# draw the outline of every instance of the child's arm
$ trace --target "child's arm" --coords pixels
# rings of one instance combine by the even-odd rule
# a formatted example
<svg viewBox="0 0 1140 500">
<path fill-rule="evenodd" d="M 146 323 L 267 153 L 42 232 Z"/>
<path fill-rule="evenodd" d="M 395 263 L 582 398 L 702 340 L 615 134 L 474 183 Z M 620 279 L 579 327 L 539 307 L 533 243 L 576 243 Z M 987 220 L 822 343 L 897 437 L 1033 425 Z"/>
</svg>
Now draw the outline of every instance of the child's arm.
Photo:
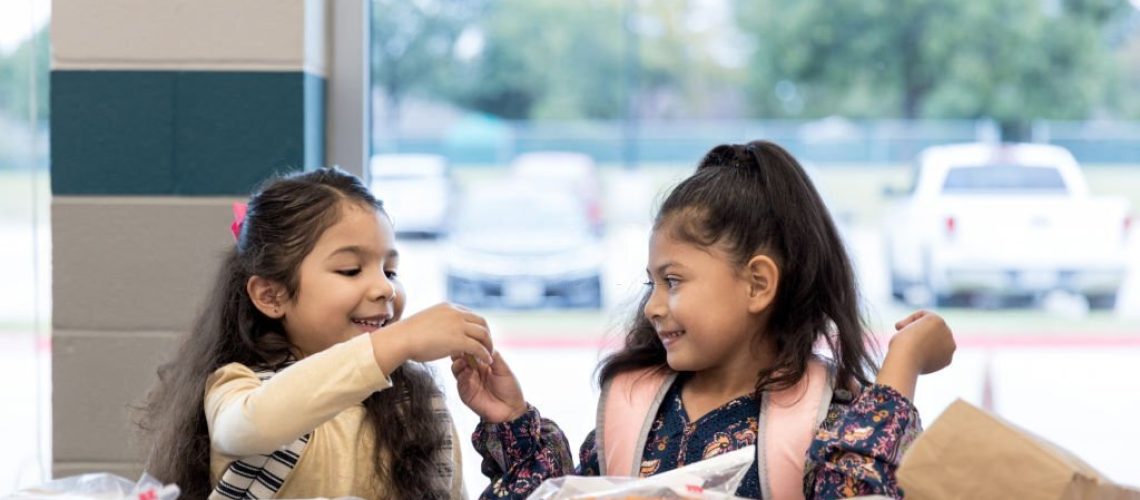
<svg viewBox="0 0 1140 500">
<path fill-rule="evenodd" d="M 902 494 L 897 481 L 896 473 L 903 453 L 921 430 L 918 412 L 908 399 L 890 387 L 876 384 L 865 389 L 851 401 L 833 403 L 823 425 L 818 429 L 808 452 L 808 465 L 804 480 L 805 491 L 808 499 L 827 499 L 866 495 L 881 495 L 893 498 L 901 498 Z"/>
<path fill-rule="evenodd" d="M 209 378 L 204 403 L 212 448 L 225 455 L 239 457 L 270 453 L 303 435 L 351 405 L 358 404 L 373 392 L 389 388 L 391 383 L 375 362 L 368 335 L 361 335 L 300 361 L 280 372 L 263 384 L 249 368 L 234 364 L 221 368 Z"/>
<path fill-rule="evenodd" d="M 492 481 L 479 497 L 485 499 L 524 498 L 534 491 L 545 479 L 576 473 L 568 442 L 563 433 L 553 421 L 542 418 L 537 409 L 526 403 L 516 378 L 500 354 L 495 352 L 492 364 L 472 363 L 463 357 L 453 359 L 452 370 L 457 379 L 461 398 L 482 420 L 472 437 L 474 447 L 483 458 L 481 470 Z M 583 457 L 587 456 L 586 446 L 593 448 L 591 436 L 583 447 Z"/>
<path fill-rule="evenodd" d="M 919 311 L 896 323 L 897 334 L 891 340 L 886 358 L 873 386 L 866 388 L 848 404 L 833 404 L 826 420 L 818 431 L 808 454 L 810 465 L 804 483 L 812 498 L 833 498 L 845 496 L 877 494 L 900 498 L 902 493 L 898 486 L 896 473 L 902 454 L 921 430 L 919 415 L 912 402 L 918 375 L 940 370 L 950 363 L 955 347 L 952 333 L 942 318 L 930 312 Z"/>
<path fill-rule="evenodd" d="M 409 360 L 429 361 L 464 352 L 490 361 L 491 343 L 484 319 L 463 308 L 448 304 L 439 304 L 379 330 L 359 336 L 302 359 L 263 383 L 246 367 L 231 365 L 220 370 L 208 379 L 205 407 L 212 447 L 223 454 L 238 457 L 269 453 L 309 432 L 350 406 L 358 404 L 374 392 L 392 386 L 387 375 Z"/>
<path fill-rule="evenodd" d="M 895 324 L 897 332 L 890 341 L 886 357 L 876 379 L 876 383 L 892 387 L 908 399 L 913 400 L 918 375 L 933 373 L 949 365 L 956 347 L 951 330 L 939 315 L 927 311 L 919 310 Z"/>
</svg>

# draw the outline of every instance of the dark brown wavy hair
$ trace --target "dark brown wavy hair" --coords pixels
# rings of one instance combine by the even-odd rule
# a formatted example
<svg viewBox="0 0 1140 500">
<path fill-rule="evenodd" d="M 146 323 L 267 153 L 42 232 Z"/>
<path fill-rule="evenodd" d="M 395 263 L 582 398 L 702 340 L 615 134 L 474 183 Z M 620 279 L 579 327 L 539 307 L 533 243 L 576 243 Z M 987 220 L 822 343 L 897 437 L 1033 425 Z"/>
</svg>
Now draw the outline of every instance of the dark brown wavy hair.
<svg viewBox="0 0 1140 500">
<path fill-rule="evenodd" d="M 355 203 L 383 213 L 382 205 L 356 177 L 335 168 L 324 168 L 269 180 L 252 198 L 235 247 L 228 251 L 203 311 L 172 360 L 158 369 L 159 381 L 144 403 L 139 424 L 148 437 L 147 472 L 163 482 L 178 484 L 183 498 L 202 499 L 210 494 L 210 441 L 203 409 L 206 378 L 218 368 L 234 362 L 254 368 L 280 369 L 294 359 L 281 322 L 263 315 L 252 303 L 245 285 L 254 274 L 285 285 L 290 297 L 295 297 L 301 285 L 297 269 L 326 229 L 338 221 L 347 203 Z M 391 373 L 393 388 L 370 395 L 364 402 L 367 418 L 375 431 L 374 469 L 378 480 L 398 499 L 446 498 L 449 493 L 433 480 L 434 460 L 451 428 L 433 416 L 432 399 L 440 394 L 430 371 L 422 365 L 408 362 Z"/>
<path fill-rule="evenodd" d="M 673 188 L 655 217 L 654 231 L 668 223 L 675 237 L 701 247 L 720 245 L 727 249 L 735 265 L 742 266 L 760 252 L 776 261 L 781 276 L 765 334 L 771 338 L 776 354 L 772 364 L 757 373 L 756 392 L 788 388 L 802 378 L 816 343 L 823 340 L 833 353 L 837 388 L 869 383 L 875 370 L 874 351 L 861 316 L 853 268 L 837 228 L 808 175 L 792 155 L 773 142 L 757 141 L 742 145 L 720 145 L 708 152 L 692 175 Z M 603 359 L 597 371 L 601 385 L 619 373 L 644 368 L 667 369 L 666 352 L 651 323 L 642 312 L 652 290 L 646 290 L 629 321 L 623 348 Z"/>
</svg>

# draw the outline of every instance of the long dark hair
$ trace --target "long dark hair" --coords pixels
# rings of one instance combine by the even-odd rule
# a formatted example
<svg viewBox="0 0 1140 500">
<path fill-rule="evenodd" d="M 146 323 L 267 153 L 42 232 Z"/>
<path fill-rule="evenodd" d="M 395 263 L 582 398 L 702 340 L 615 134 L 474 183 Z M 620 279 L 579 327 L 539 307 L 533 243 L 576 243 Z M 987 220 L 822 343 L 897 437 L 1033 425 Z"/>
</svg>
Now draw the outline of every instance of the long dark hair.
<svg viewBox="0 0 1140 500">
<path fill-rule="evenodd" d="M 736 264 L 741 267 L 759 252 L 775 260 L 780 270 L 780 280 L 765 333 L 775 346 L 775 360 L 757 374 L 756 392 L 789 388 L 804 375 L 815 344 L 822 339 L 833 353 L 837 388 L 868 383 L 875 370 L 873 349 L 861 316 L 853 268 L 833 220 L 806 172 L 790 153 L 772 142 L 756 141 L 743 145 L 719 145 L 706 154 L 695 173 L 676 186 L 667 197 L 655 218 L 654 231 L 668 223 L 673 236 L 702 247 L 722 244 Z M 599 367 L 599 381 L 603 384 L 619 373 L 642 368 L 667 368 L 665 351 L 651 323 L 641 314 L 652 290 L 647 290 L 630 318 L 623 348 L 603 360 Z"/>
<path fill-rule="evenodd" d="M 148 435 L 150 447 L 146 470 L 157 479 L 180 486 L 183 498 L 206 498 L 210 492 L 210 441 L 203 409 L 205 381 L 216 369 L 234 361 L 253 368 L 280 369 L 294 359 L 280 321 L 265 316 L 253 304 L 245 286 L 253 274 L 284 284 L 290 297 L 295 297 L 300 287 L 298 268 L 325 230 L 337 222 L 347 203 L 355 203 L 383 212 L 382 205 L 356 177 L 332 167 L 271 179 L 251 200 L 236 246 L 228 251 L 204 309 L 171 362 L 158 368 L 159 382 L 147 398 L 139 424 Z M 366 414 L 375 431 L 374 468 L 380 483 L 398 498 L 435 498 L 449 495 L 433 478 L 435 454 L 440 450 L 451 428 L 433 416 L 432 399 L 440 393 L 428 368 L 409 362 L 391 373 L 393 388 L 372 394 L 364 402 Z"/>
</svg>

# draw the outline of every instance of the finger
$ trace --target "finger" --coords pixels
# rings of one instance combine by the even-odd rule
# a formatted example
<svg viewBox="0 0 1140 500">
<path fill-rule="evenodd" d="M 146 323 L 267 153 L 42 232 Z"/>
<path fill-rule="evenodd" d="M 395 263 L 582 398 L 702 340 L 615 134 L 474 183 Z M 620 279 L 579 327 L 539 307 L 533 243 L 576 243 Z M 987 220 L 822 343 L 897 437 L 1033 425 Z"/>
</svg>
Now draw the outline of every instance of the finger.
<svg viewBox="0 0 1140 500">
<path fill-rule="evenodd" d="M 896 330 L 900 330 L 920 319 L 928 314 L 926 310 L 918 310 L 908 316 L 900 321 L 896 322 L 895 326 Z"/>
<path fill-rule="evenodd" d="M 492 373 L 492 369 L 491 366 L 484 363 L 480 363 L 475 371 L 477 377 L 487 383 Z"/>
<path fill-rule="evenodd" d="M 465 353 L 452 363 L 452 372 L 458 374 L 464 372 L 478 371 L 483 363 L 476 360 L 475 356 Z"/>
<path fill-rule="evenodd" d="M 896 329 L 900 330 L 920 319 L 927 313 L 923 310 L 917 310 L 895 324 Z"/>
<path fill-rule="evenodd" d="M 476 358 L 470 354 L 463 352 L 459 353 L 454 353 L 450 355 L 450 359 L 454 362 L 458 360 L 465 361 L 467 362 L 468 366 L 476 367 L 480 364 Z"/>
<path fill-rule="evenodd" d="M 452 357 L 453 361 L 451 365 L 451 370 L 454 376 L 458 377 L 461 373 L 469 369 L 470 367 L 467 360 L 463 357 L 456 358 Z"/>
<path fill-rule="evenodd" d="M 464 312 L 461 317 L 465 322 L 477 325 L 488 331 L 490 330 L 489 324 L 487 322 L 485 318 L 479 315 L 472 312 Z"/>
<path fill-rule="evenodd" d="M 493 360 L 489 368 L 492 374 L 500 376 L 507 375 L 513 375 L 513 373 L 499 351 L 495 351 L 492 355 Z"/>
<path fill-rule="evenodd" d="M 474 323 L 467 323 L 464 328 L 464 332 L 467 336 L 483 345 L 488 352 L 493 352 L 494 350 L 493 343 L 491 339 L 489 331 L 485 326 Z"/>
<path fill-rule="evenodd" d="M 478 360 L 485 364 L 491 364 L 493 359 L 490 351 L 481 343 L 474 339 L 468 338 L 464 350 L 465 353 L 472 356 Z"/>
</svg>

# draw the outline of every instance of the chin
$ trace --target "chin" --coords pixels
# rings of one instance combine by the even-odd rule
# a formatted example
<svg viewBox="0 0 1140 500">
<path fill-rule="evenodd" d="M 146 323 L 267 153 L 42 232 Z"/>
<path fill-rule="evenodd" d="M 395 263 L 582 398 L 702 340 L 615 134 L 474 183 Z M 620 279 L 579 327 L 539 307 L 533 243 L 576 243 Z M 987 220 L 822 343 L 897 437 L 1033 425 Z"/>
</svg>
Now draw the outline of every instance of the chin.
<svg viewBox="0 0 1140 500">
<path fill-rule="evenodd" d="M 696 371 L 696 364 L 686 359 L 682 356 L 667 355 L 667 364 L 671 370 L 678 372 Z"/>
</svg>

